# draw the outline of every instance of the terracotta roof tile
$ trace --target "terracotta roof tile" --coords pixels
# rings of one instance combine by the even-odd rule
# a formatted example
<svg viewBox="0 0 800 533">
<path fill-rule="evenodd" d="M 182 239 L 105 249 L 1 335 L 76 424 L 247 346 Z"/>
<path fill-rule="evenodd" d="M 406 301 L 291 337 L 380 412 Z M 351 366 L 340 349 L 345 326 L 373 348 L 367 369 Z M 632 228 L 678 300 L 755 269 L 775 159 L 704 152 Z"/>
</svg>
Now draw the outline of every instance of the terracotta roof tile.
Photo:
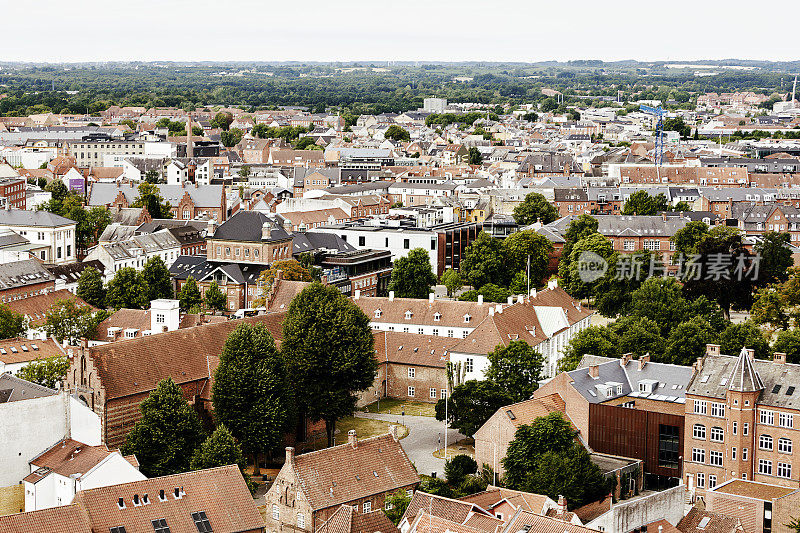
<svg viewBox="0 0 800 533">
<path fill-rule="evenodd" d="M 684 533 L 729 533 L 743 529 L 740 519 L 723 515 L 702 510 L 696 507 L 692 507 L 688 514 L 681 519 L 676 526 L 678 530 Z M 709 519 L 702 529 L 697 527 L 704 518 Z"/>
<path fill-rule="evenodd" d="M 69 477 L 73 474 L 82 474 L 86 473 L 112 453 L 105 445 L 97 446 L 89 446 L 72 439 L 64 439 L 30 461 L 31 465 L 57 473 L 65 477 Z"/>
<path fill-rule="evenodd" d="M 378 510 L 367 513 L 355 513 L 353 507 L 346 505 L 342 505 L 328 520 L 316 529 L 316 533 L 398 533 L 398 530 L 386 516 L 382 510 Z"/>
<path fill-rule="evenodd" d="M 43 340 L 31 340 L 17 337 L 0 341 L 0 361 L 6 364 L 22 363 L 35 360 L 56 356 L 62 356 L 66 355 L 58 343 L 51 339 Z"/>
<path fill-rule="evenodd" d="M 15 514 L 0 517 L 0 531 L 7 533 L 39 533 L 43 532 L 54 533 L 91 533 L 91 528 L 86 514 L 81 508 L 75 505 L 67 505 L 42 510 Z"/>
<path fill-rule="evenodd" d="M 44 324 L 46 320 L 46 314 L 49 310 L 51 306 L 60 300 L 68 299 L 73 300 L 79 305 L 90 305 L 66 289 L 62 289 L 51 292 L 22 299 L 11 301 L 6 304 L 15 312 L 27 316 L 30 320 L 30 326 L 35 328 Z M 93 309 L 97 309 L 91 306 Z"/>
</svg>

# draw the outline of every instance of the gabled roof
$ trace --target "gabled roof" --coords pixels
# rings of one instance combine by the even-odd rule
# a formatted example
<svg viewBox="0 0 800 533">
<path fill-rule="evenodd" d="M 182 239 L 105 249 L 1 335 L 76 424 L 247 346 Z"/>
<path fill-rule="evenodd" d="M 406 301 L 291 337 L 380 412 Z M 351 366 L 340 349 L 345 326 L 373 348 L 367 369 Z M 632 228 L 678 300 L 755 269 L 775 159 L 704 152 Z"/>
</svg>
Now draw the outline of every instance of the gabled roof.
<svg viewBox="0 0 800 533">
<path fill-rule="evenodd" d="M 423 510 L 432 516 L 442 518 L 458 524 L 464 524 L 472 514 L 477 513 L 487 516 L 492 516 L 489 512 L 476 504 L 466 500 L 453 499 L 441 496 L 429 494 L 418 490 L 415 493 L 404 514 L 404 518 L 409 522 L 413 522 L 415 518 Z"/>
<path fill-rule="evenodd" d="M 731 533 L 737 531 L 742 531 L 743 527 L 740 519 L 706 511 L 693 506 L 689 513 L 681 519 L 676 526 L 678 530 L 684 533 Z M 698 527 L 703 519 L 707 519 L 702 528 Z"/>
<path fill-rule="evenodd" d="M 399 533 L 399 531 L 382 510 L 377 510 L 366 513 L 359 513 L 354 511 L 353 507 L 346 505 L 342 505 L 328 520 L 316 528 L 316 533 Z"/>
<path fill-rule="evenodd" d="M 4 264 L 0 264 L 0 290 L 11 289 L 55 280 L 54 276 L 36 260 L 32 259 L 26 259 L 26 260 L 9 262 Z"/>
<path fill-rule="evenodd" d="M 57 391 L 16 377 L 8 373 L 4 373 L 0 375 L 0 403 L 4 403 L 48 396 L 58 395 Z"/>
<path fill-rule="evenodd" d="M 596 530 L 566 522 L 560 519 L 541 515 L 519 509 L 515 514 L 513 518 L 508 521 L 501 533 L 515 533 L 524 529 L 527 533 L 596 533 Z"/>
<path fill-rule="evenodd" d="M 317 510 L 339 505 L 348 502 L 398 489 L 419 483 L 420 478 L 399 442 L 392 435 L 388 434 L 357 441 L 355 447 L 348 443 L 317 451 L 295 456 L 292 465 L 312 509 Z"/>
<path fill-rule="evenodd" d="M 4 209 L 0 211 L 0 226 L 6 225 L 13 226 L 23 226 L 50 228 L 72 225 L 76 225 L 76 222 L 61 216 L 45 211 L 38 211 L 15 209 Z"/>
<path fill-rule="evenodd" d="M 8 301 L 6 304 L 15 312 L 28 317 L 29 321 L 28 326 L 34 328 L 38 327 L 44 324 L 46 320 L 46 314 L 50 309 L 51 306 L 61 300 L 73 300 L 77 306 L 87 306 L 96 309 L 66 289 L 59 290 L 50 292 L 17 300 Z"/>
<path fill-rule="evenodd" d="M 112 453 L 105 445 L 95 446 L 89 446 L 72 439 L 62 439 L 50 448 L 30 461 L 31 466 L 39 468 L 27 476 L 24 480 L 34 484 L 52 471 L 64 477 L 69 477 L 74 474 L 81 475 L 88 472 Z"/>
<path fill-rule="evenodd" d="M 87 516 L 81 508 L 75 505 L 65 505 L 36 511 L 20 513 L 0 517 L 0 530 L 6 533 L 40 533 L 44 531 L 51 533 L 91 533 L 92 529 Z"/>
</svg>

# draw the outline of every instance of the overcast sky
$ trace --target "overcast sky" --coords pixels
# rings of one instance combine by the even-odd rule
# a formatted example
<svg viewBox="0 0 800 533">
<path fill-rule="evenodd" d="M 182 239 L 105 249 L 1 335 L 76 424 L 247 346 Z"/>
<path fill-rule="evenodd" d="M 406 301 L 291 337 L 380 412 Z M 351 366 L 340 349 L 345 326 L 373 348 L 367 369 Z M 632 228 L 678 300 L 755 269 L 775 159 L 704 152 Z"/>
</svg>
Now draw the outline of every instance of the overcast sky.
<svg viewBox="0 0 800 533">
<path fill-rule="evenodd" d="M 287 0 L 75 0 L 0 0 L 0 11 L 5 21 L 0 39 L 0 61 L 207 60 L 304 60 L 327 61 L 372 60 L 430 60 L 445 61 L 500 60 L 523 61 L 585 59 L 691 60 L 732 58 L 776 60 L 800 59 L 796 30 L 780 20 L 794 21 L 800 10 L 797 0 L 775 0 L 759 7 L 704 0 L 672 0 L 668 2 L 573 0 L 494 1 L 490 0 Z"/>
</svg>

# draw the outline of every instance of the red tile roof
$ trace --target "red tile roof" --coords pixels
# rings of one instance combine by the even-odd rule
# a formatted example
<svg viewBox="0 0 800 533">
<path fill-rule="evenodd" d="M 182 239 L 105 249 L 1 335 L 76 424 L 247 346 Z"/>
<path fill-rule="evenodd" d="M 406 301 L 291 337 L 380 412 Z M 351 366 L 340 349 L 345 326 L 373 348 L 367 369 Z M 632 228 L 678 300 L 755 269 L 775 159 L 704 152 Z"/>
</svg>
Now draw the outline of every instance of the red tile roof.
<svg viewBox="0 0 800 533">
<path fill-rule="evenodd" d="M 27 316 L 30 320 L 30 326 L 35 328 L 44 324 L 46 320 L 46 314 L 52 305 L 59 301 L 64 299 L 73 300 L 79 305 L 90 305 L 66 289 L 62 289 L 56 291 L 17 300 L 11 301 L 6 304 L 15 312 Z M 97 309 L 91 306 L 93 309 Z"/>
<path fill-rule="evenodd" d="M 10 339 L 0 340 L 0 361 L 6 364 L 22 363 L 35 360 L 56 356 L 62 356 L 66 355 L 58 343 L 51 339 L 43 340 L 31 340 L 17 337 Z"/>
<path fill-rule="evenodd" d="M 97 446 L 89 446 L 72 439 L 64 439 L 30 461 L 30 465 L 47 470 L 30 473 L 24 480 L 35 483 L 51 472 L 54 472 L 65 477 L 69 477 L 74 474 L 85 474 L 112 453 L 105 445 Z"/>
<path fill-rule="evenodd" d="M 382 510 L 378 510 L 363 514 L 355 512 L 352 506 L 342 505 L 328 520 L 316 529 L 316 533 L 399 533 L 399 531 L 387 517 Z"/>
</svg>

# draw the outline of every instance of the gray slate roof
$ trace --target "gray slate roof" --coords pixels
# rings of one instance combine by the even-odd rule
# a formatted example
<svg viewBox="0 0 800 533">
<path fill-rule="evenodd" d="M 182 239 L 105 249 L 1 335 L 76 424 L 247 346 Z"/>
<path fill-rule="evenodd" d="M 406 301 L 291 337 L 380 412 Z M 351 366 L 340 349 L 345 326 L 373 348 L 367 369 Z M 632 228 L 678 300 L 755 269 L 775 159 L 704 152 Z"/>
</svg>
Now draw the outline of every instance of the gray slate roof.
<svg viewBox="0 0 800 533">
<path fill-rule="evenodd" d="M 174 206 L 178 204 L 183 195 L 187 192 L 197 208 L 213 208 L 221 206 L 224 195 L 224 187 L 220 185 L 188 186 L 159 184 L 158 187 L 163 198 Z M 138 195 L 138 187 L 133 185 L 98 182 L 92 185 L 88 203 L 91 206 L 108 205 L 112 203 L 120 191 L 124 194 L 129 204 L 134 202 Z"/>
<path fill-rule="evenodd" d="M 0 225 L 19 226 L 48 227 L 48 228 L 65 226 L 77 224 L 74 221 L 46 211 L 37 211 L 14 209 L 4 209 L 0 211 Z"/>
<path fill-rule="evenodd" d="M 252 242 L 266 242 L 262 237 L 262 227 L 264 223 L 268 223 L 272 224 L 271 238 L 266 241 L 282 240 L 290 237 L 288 233 L 271 218 L 264 213 L 256 211 L 239 211 L 217 228 L 214 234 L 213 238 L 222 240 Z"/>
<path fill-rule="evenodd" d="M 56 395 L 57 391 L 16 377 L 8 373 L 0 374 L 0 403 L 4 403 L 23 400 Z"/>
<path fill-rule="evenodd" d="M 0 264 L 0 289 L 5 290 L 49 281 L 53 281 L 56 278 L 37 261 L 33 259 L 18 261 Z"/>
</svg>

